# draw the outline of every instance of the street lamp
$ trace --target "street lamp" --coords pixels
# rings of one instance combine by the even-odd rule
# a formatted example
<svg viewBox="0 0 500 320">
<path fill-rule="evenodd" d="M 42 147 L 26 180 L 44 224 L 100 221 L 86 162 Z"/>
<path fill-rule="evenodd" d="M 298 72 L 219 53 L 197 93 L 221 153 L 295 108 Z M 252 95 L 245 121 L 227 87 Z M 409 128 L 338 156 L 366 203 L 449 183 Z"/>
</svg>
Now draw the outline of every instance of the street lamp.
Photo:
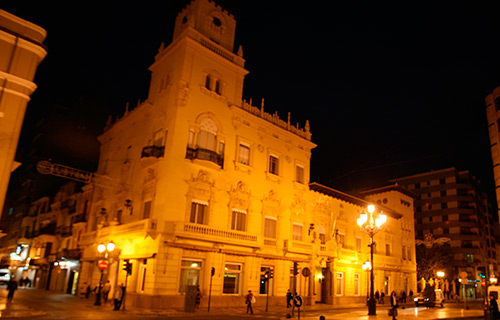
<svg viewBox="0 0 500 320">
<path fill-rule="evenodd" d="M 370 237 L 370 262 L 372 267 L 370 271 L 370 298 L 368 301 L 368 315 L 376 315 L 376 302 L 374 296 L 374 273 L 373 254 L 374 252 L 373 247 L 375 244 L 373 240 L 374 235 L 381 230 L 383 225 L 387 220 L 387 216 L 383 214 L 379 213 L 375 213 L 375 205 L 368 205 L 366 211 L 359 216 L 361 217 L 357 219 L 357 223 L 361 230 L 367 233 Z"/>
<path fill-rule="evenodd" d="M 110 242 L 106 244 L 106 245 L 102 243 L 97 246 L 97 250 L 99 254 L 100 258 L 101 257 L 105 256 L 103 260 L 99 259 L 98 266 L 101 272 L 100 277 L 98 291 L 96 295 L 96 300 L 94 304 L 95 305 L 101 305 L 101 293 L 103 278 L 103 272 L 108 266 L 108 254 L 114 251 L 115 247 L 116 247 L 114 243 Z"/>
<path fill-rule="evenodd" d="M 368 306 L 369 296 L 369 283 L 368 272 L 370 272 L 372 268 L 371 265 L 370 261 L 367 260 L 367 261 L 363 263 L 362 268 L 363 270 L 367 271 L 367 296 L 366 303 Z"/>
<path fill-rule="evenodd" d="M 439 279 L 439 286 L 438 284 L 439 289 L 443 289 L 444 289 L 444 285 L 443 280 L 442 280 L 445 275 L 446 274 L 442 271 L 438 271 L 437 273 L 436 271 L 436 274 Z M 443 288 L 442 287 L 443 285 Z"/>
</svg>

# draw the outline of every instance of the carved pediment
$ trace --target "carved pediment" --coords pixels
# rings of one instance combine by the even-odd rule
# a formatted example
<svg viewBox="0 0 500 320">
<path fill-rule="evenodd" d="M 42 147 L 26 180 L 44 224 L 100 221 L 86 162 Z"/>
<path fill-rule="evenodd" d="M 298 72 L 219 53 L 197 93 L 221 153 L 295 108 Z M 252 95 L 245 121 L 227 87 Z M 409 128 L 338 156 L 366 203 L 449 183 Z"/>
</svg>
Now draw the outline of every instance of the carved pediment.
<svg viewBox="0 0 500 320">
<path fill-rule="evenodd" d="M 250 196 L 250 192 L 248 191 L 248 187 L 245 182 L 239 181 L 236 186 L 237 187 L 233 188 L 229 191 L 230 201 L 230 207 L 245 210 L 249 207 Z"/>
</svg>

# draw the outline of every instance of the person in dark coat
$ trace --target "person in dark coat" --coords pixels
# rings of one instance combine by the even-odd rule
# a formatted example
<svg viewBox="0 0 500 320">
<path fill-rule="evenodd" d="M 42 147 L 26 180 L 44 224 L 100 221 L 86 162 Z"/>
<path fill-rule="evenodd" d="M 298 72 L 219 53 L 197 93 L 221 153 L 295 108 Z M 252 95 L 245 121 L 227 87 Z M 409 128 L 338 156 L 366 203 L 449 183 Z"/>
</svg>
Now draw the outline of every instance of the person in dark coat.
<svg viewBox="0 0 500 320">
<path fill-rule="evenodd" d="M 500 318 L 500 313 L 498 308 L 498 304 L 495 298 L 491 293 L 489 297 L 490 299 L 490 309 L 491 319 L 495 320 Z"/>
<path fill-rule="evenodd" d="M 252 302 L 253 298 L 253 294 L 250 289 L 245 297 L 245 303 L 247 304 L 247 308 L 246 313 L 249 313 L 249 310 L 252 315 L 253 313 Z"/>
<path fill-rule="evenodd" d="M 123 298 L 124 288 L 123 284 L 122 283 L 121 285 L 116 287 L 114 293 L 114 309 L 112 310 L 120 310 Z"/>
<path fill-rule="evenodd" d="M 14 294 L 18 287 L 18 283 L 14 276 L 11 276 L 11 278 L 8 283 L 7 286 L 8 293 L 7 298 L 7 302 L 11 302 L 13 298 Z"/>
<path fill-rule="evenodd" d="M 395 291 L 392 291 L 390 298 L 392 315 L 392 319 L 395 320 L 396 320 L 397 311 L 398 305 L 398 299 L 397 295 Z"/>
<path fill-rule="evenodd" d="M 375 296 L 374 294 L 377 303 L 380 303 L 379 298 L 380 300 L 380 295 L 378 290 L 375 292 Z"/>
<path fill-rule="evenodd" d="M 287 304 L 287 308 L 288 308 L 292 307 L 291 302 L 293 298 L 293 296 L 289 288 L 286 294 Z"/>
</svg>

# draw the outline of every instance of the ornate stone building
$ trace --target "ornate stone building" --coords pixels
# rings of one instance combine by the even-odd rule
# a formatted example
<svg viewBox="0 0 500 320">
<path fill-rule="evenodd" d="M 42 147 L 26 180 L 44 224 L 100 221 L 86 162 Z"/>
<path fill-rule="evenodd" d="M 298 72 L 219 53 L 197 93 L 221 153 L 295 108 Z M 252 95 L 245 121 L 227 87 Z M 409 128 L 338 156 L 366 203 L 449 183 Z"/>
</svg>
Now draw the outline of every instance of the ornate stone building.
<svg viewBox="0 0 500 320">
<path fill-rule="evenodd" d="M 97 284 L 101 276 L 97 261 L 106 259 L 110 266 L 101 274 L 114 285 L 127 282 L 127 302 L 141 307 L 183 306 L 188 285 L 200 285 L 205 298 L 211 293 L 211 305 L 218 306 L 241 304 L 242 296 L 249 290 L 259 295 L 270 294 L 270 303 L 281 303 L 286 292 L 294 283 L 294 262 L 298 265 L 297 290 L 308 303 L 322 302 L 326 303 L 365 302 L 367 275 L 361 266 L 369 258 L 368 237 L 356 224 L 356 220 L 369 202 L 381 201 L 379 208 L 390 216 L 385 229 L 376 235 L 377 249 L 375 257 L 376 288 L 384 291 L 416 289 L 416 279 L 412 194 L 396 186 L 367 193 L 364 200 L 309 182 L 311 151 L 314 147 L 308 122 L 303 128 L 291 124 L 291 115 L 285 120 L 265 111 L 263 102 L 258 107 L 242 99 L 243 82 L 246 73 L 241 47 L 235 55 L 233 46 L 236 21 L 232 15 L 208 0 L 194 0 L 177 16 L 172 44 L 162 45 L 150 69 L 152 74 L 148 98 L 114 122 L 110 122 L 100 137 L 101 149 L 96 181 L 84 191 L 93 197 L 85 233 L 80 236 L 79 243 L 83 248 L 80 282 Z M 117 248 L 105 257 L 97 252 L 97 245 L 113 241 Z M 128 277 L 122 267 L 125 260 L 132 262 L 132 274 Z M 264 280 L 264 272 L 273 270 L 274 276 L 266 287 Z"/>
</svg>

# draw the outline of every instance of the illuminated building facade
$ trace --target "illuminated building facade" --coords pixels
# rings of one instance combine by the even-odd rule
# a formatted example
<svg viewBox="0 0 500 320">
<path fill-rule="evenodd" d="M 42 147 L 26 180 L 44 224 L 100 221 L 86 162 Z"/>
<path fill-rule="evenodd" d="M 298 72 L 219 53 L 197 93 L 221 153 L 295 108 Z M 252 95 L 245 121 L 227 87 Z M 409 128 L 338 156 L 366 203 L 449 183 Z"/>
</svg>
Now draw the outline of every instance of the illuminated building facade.
<svg viewBox="0 0 500 320">
<path fill-rule="evenodd" d="M 263 102 L 258 106 L 242 99 L 243 82 L 246 73 L 241 47 L 234 53 L 235 18 L 211 1 L 195 0 L 177 15 L 172 43 L 166 47 L 162 44 L 150 69 L 152 73 L 149 97 L 132 110 L 127 107 L 123 116 L 114 123 L 110 122 L 100 137 L 101 149 L 96 181 L 85 190 L 92 198 L 86 229 L 78 241 L 83 248 L 80 282 L 99 283 L 101 272 L 97 267 L 98 261 L 107 260 L 110 266 L 103 271 L 105 281 L 109 280 L 114 286 L 127 281 L 127 302 L 140 307 L 183 306 L 186 291 L 190 285 L 200 285 L 204 298 L 211 292 L 211 306 L 239 305 L 248 290 L 264 296 L 268 289 L 264 282 L 264 272 L 273 270 L 274 275 L 269 284 L 270 303 L 281 304 L 286 292 L 294 283 L 294 262 L 298 265 L 297 290 L 308 303 L 365 303 L 367 276 L 361 266 L 368 258 L 368 237 L 356 224 L 356 220 L 369 202 L 381 202 L 380 206 L 389 216 L 386 228 L 376 236 L 377 250 L 375 262 L 376 285 L 378 290 L 415 290 L 416 280 L 412 194 L 397 186 L 366 193 L 364 201 L 317 184 L 309 185 L 311 151 L 314 147 L 308 122 L 303 128 L 291 124 L 291 115 L 285 120 L 265 111 Z M 97 244 L 115 242 L 116 248 L 107 258 L 97 253 Z M 132 272 L 128 277 L 122 269 L 125 261 L 132 262 Z"/>
<path fill-rule="evenodd" d="M 487 95 L 485 99 L 486 109 L 486 113 L 488 124 L 488 129 L 491 149 L 491 153 L 493 166 L 493 171 L 495 183 L 496 196 L 497 206 L 497 211 L 500 210 L 500 114 L 499 115 L 500 105 L 500 87 L 496 87 L 491 94 Z M 500 218 L 500 211 L 498 213 Z"/>
<path fill-rule="evenodd" d="M 10 175 L 16 167 L 14 159 L 27 105 L 36 87 L 33 81 L 37 67 L 47 54 L 46 48 L 42 44 L 46 36 L 46 31 L 38 26 L 0 9 L 0 211 L 3 208 Z"/>
<path fill-rule="evenodd" d="M 459 171 L 454 168 L 449 168 L 390 180 L 417 194 L 415 201 L 415 230 L 417 242 L 432 248 L 433 244 L 439 244 L 448 243 L 453 257 L 452 263 L 447 269 L 447 277 L 450 282 L 450 289 L 457 293 L 460 285 L 458 281 L 462 272 L 467 272 L 469 281 L 466 285 L 466 293 L 468 298 L 474 298 L 482 295 L 482 289 L 476 281 L 484 280 L 479 277 L 479 273 L 498 274 L 498 261 L 495 237 L 498 224 L 493 218 L 491 208 L 486 195 L 482 190 L 479 181 L 467 171 Z"/>
</svg>

